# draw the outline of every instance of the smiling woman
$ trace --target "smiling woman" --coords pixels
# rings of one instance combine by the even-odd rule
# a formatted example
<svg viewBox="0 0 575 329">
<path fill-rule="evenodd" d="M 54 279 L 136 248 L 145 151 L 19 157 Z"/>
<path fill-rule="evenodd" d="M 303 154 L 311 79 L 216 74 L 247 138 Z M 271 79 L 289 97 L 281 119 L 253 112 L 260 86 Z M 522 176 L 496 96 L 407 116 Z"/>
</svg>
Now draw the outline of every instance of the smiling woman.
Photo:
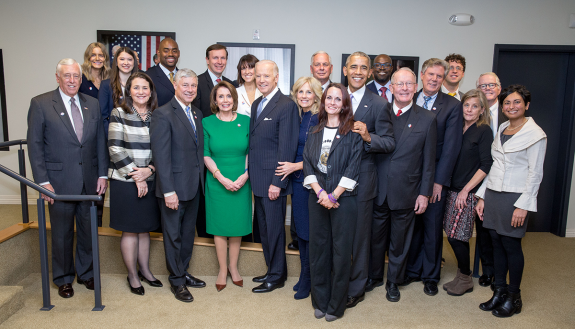
<svg viewBox="0 0 575 329">
<path fill-rule="evenodd" d="M 102 81 L 109 78 L 110 67 L 109 64 L 109 57 L 104 45 L 98 42 L 89 44 L 84 54 L 84 62 L 82 65 L 82 73 L 83 71 L 82 83 L 80 87 L 80 92 L 98 99 L 98 94 L 100 87 Z"/>
</svg>

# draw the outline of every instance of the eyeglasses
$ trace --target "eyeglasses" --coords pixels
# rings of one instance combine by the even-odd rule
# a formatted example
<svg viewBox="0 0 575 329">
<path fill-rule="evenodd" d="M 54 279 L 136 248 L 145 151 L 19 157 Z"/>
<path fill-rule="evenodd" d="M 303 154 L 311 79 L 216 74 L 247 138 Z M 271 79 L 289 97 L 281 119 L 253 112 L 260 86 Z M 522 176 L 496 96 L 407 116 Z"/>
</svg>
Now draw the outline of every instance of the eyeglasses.
<svg viewBox="0 0 575 329">
<path fill-rule="evenodd" d="M 460 66 L 450 66 L 449 70 L 452 71 L 463 71 L 463 68 Z"/>
<path fill-rule="evenodd" d="M 490 89 L 496 88 L 495 87 L 500 85 L 496 83 L 495 83 L 491 83 L 487 84 L 481 84 L 477 87 L 482 90 L 483 90 L 487 89 L 488 86 Z"/>
<path fill-rule="evenodd" d="M 390 63 L 375 63 L 374 66 L 375 69 L 386 68 L 391 68 L 392 66 L 392 64 Z"/>
<path fill-rule="evenodd" d="M 399 88 L 403 88 L 405 84 L 408 88 L 411 88 L 417 85 L 417 83 L 415 82 L 397 82 L 399 83 L 395 83 L 391 84 L 394 85 L 398 87 Z"/>
</svg>

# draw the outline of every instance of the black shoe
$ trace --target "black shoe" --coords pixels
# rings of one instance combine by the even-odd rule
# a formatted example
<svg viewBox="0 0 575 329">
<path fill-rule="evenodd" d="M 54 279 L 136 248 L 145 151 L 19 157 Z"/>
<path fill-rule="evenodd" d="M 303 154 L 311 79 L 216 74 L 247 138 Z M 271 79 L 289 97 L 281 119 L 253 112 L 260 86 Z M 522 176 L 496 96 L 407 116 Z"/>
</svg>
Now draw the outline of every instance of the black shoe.
<svg viewBox="0 0 575 329">
<path fill-rule="evenodd" d="M 505 300 L 507 296 L 507 288 L 505 287 L 496 287 L 494 292 L 492 298 L 488 301 L 479 305 L 479 308 L 484 311 L 491 311 L 495 309 L 502 304 Z"/>
<path fill-rule="evenodd" d="M 375 288 L 383 285 L 383 280 L 381 279 L 372 279 L 368 278 L 365 289 L 365 292 L 369 292 L 373 290 Z"/>
<path fill-rule="evenodd" d="M 491 283 L 490 287 L 492 291 L 495 291 L 495 284 L 493 283 Z"/>
<path fill-rule="evenodd" d="M 134 294 L 139 295 L 143 295 L 145 294 L 145 290 L 144 290 L 143 286 L 137 287 L 132 287 L 128 276 L 127 279 L 127 280 L 129 284 L 131 292 Z"/>
<path fill-rule="evenodd" d="M 67 283 L 69 284 L 64 284 L 60 286 L 59 285 L 58 294 L 63 298 L 70 298 L 74 296 L 74 291 L 71 283 Z"/>
<path fill-rule="evenodd" d="M 424 290 L 423 288 L 424 293 L 430 296 L 434 296 L 437 295 L 438 292 L 437 283 L 432 281 L 429 281 L 424 283 Z"/>
<path fill-rule="evenodd" d="M 346 306 L 346 308 L 352 308 L 356 306 L 359 302 L 363 301 L 365 297 L 365 293 L 364 293 L 361 295 L 356 297 L 348 296 Z"/>
<path fill-rule="evenodd" d="M 177 300 L 184 302 L 191 302 L 194 300 L 192 295 L 187 288 L 185 284 L 184 284 L 177 286 L 171 285 L 171 290 Z"/>
<path fill-rule="evenodd" d="M 492 276 L 494 275 L 488 275 L 482 274 L 478 281 L 478 282 L 480 286 L 486 287 L 490 286 L 493 282 L 494 277 Z"/>
<path fill-rule="evenodd" d="M 94 279 L 93 277 L 86 280 L 82 280 L 79 278 L 77 278 L 77 283 L 85 285 L 87 289 L 92 290 L 94 290 Z"/>
<path fill-rule="evenodd" d="M 276 289 L 284 287 L 284 282 L 279 283 L 275 284 L 271 283 L 265 283 L 265 282 L 260 285 L 252 289 L 252 292 L 257 293 L 265 293 L 270 292 Z"/>
<path fill-rule="evenodd" d="M 406 276 L 403 281 L 404 282 L 399 285 L 402 286 L 406 286 L 412 283 L 413 282 L 420 282 L 421 280 L 421 278 L 420 277 L 416 277 Z"/>
<path fill-rule="evenodd" d="M 288 244 L 287 248 L 290 250 L 299 250 L 299 244 L 297 240 L 294 240 Z"/>
<path fill-rule="evenodd" d="M 387 290 L 386 296 L 387 300 L 391 302 L 398 302 L 400 299 L 400 292 L 397 284 L 389 281 L 387 281 L 386 284 L 386 292 Z"/>
<path fill-rule="evenodd" d="M 259 276 L 253 278 L 252 281 L 258 283 L 263 283 L 267 280 L 268 276 L 267 272 L 265 275 Z"/>
<path fill-rule="evenodd" d="M 140 279 L 141 280 L 149 284 L 150 286 L 155 287 L 163 287 L 163 285 L 161 281 L 156 279 L 157 280 L 151 281 L 144 277 L 140 271 L 138 271 L 138 275 Z"/>
<path fill-rule="evenodd" d="M 513 293 L 509 292 L 506 297 L 503 303 L 498 307 L 492 311 L 492 314 L 497 317 L 511 317 L 512 315 L 521 313 L 522 307 L 522 302 L 520 293 Z"/>
<path fill-rule="evenodd" d="M 186 281 L 185 285 L 188 287 L 197 288 L 201 288 L 206 287 L 206 283 L 203 281 L 199 279 L 194 277 L 188 273 L 186 273 L 185 278 L 186 276 Z"/>
</svg>

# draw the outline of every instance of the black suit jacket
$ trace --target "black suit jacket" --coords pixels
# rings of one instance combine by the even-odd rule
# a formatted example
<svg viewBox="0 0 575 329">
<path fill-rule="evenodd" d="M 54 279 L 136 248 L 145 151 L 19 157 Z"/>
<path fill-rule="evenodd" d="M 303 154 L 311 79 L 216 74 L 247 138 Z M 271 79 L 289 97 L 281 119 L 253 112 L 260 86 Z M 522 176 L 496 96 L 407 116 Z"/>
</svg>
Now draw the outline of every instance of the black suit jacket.
<svg viewBox="0 0 575 329">
<path fill-rule="evenodd" d="M 279 166 L 278 162 L 294 162 L 297 151 L 300 121 L 299 112 L 296 104 L 279 90 L 267 103 L 260 115 L 256 120 L 257 107 L 264 97 L 257 98 L 252 105 L 252 114 L 250 124 L 249 157 L 249 175 L 253 193 L 258 197 L 267 197 L 270 184 L 281 188 L 281 197 L 292 193 L 292 186 L 289 176 L 282 181 L 280 176 L 275 176 L 275 169 Z"/>
<path fill-rule="evenodd" d="M 174 86 L 158 64 L 148 69 L 145 73 L 149 75 L 153 82 L 155 87 L 158 100 L 158 106 L 160 107 L 170 102 L 175 94 Z M 175 74 L 178 68 L 174 72 Z"/>
<path fill-rule="evenodd" d="M 379 175 L 378 180 L 378 195 L 375 202 L 381 206 L 387 197 L 389 208 L 393 210 L 414 208 L 418 195 L 431 196 L 434 181 L 436 146 L 436 115 L 414 104 L 409 111 L 402 115 L 410 115 L 402 134 L 396 142 L 394 153 L 386 154 L 379 153 L 375 155 Z M 372 142 L 371 152 L 379 151 L 379 145 Z M 393 115 L 391 103 L 385 111 Z M 377 125 L 376 132 L 382 129 Z M 394 126 L 394 130 L 399 128 Z"/>
<path fill-rule="evenodd" d="M 198 76 L 198 82 L 197 95 L 193 102 L 193 105 L 200 109 L 205 117 L 212 115 L 210 104 L 210 95 L 214 85 L 208 72 L 208 70 Z M 230 83 L 234 85 L 233 81 L 227 78 L 222 75 L 222 80 Z"/>
<path fill-rule="evenodd" d="M 72 125 L 72 121 L 65 108 L 59 89 L 34 97 L 31 101 L 28 116 L 28 130 L 27 135 L 28 153 L 34 179 L 36 183 L 50 182 L 54 189 L 55 193 L 63 195 L 80 195 L 84 186 L 87 194 L 96 194 L 97 182 L 99 177 L 107 176 L 109 158 L 98 101 L 92 97 L 79 93 L 79 108 L 82 112 L 84 122 L 82 142 L 79 141 Z"/>
<path fill-rule="evenodd" d="M 360 121 L 365 123 L 373 141 L 378 140 L 381 145 L 380 152 L 388 153 L 393 151 L 395 144 L 393 137 L 392 127 L 389 114 L 384 111 L 388 104 L 385 99 L 370 92 L 366 91 L 354 115 L 355 121 Z M 366 201 L 375 198 L 377 194 L 377 174 L 374 156 L 373 152 L 367 152 L 367 147 L 364 142 L 365 147 L 362 153 L 362 160 L 361 160 L 358 191 L 358 201 Z M 382 129 L 378 134 L 375 130 L 376 122 L 380 122 Z"/>
<path fill-rule="evenodd" d="M 463 122 L 462 105 L 457 99 L 440 91 L 437 96 L 431 110 L 436 115 L 437 125 L 437 140 L 436 159 L 435 178 L 434 182 L 446 186 L 450 186 L 452 173 L 461 148 L 463 133 Z M 414 103 L 416 103 L 418 97 L 422 90 L 414 95 Z"/>
<path fill-rule="evenodd" d="M 164 194 L 175 191 L 180 201 L 190 201 L 197 195 L 199 188 L 203 194 L 204 182 L 204 151 L 202 117 L 202 113 L 192 105 L 191 110 L 197 131 L 197 142 L 194 136 L 194 130 L 185 113 L 174 96 L 171 101 L 153 112 L 150 128 L 150 138 L 152 152 L 156 169 L 156 196 L 164 199 Z"/>
</svg>

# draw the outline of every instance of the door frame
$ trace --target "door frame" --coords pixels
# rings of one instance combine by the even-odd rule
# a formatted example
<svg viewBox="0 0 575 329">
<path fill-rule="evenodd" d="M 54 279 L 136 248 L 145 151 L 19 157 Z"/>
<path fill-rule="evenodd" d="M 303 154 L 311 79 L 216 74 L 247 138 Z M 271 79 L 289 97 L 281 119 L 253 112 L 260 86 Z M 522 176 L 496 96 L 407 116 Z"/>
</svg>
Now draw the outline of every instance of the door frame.
<svg viewBox="0 0 575 329">
<path fill-rule="evenodd" d="M 563 161 L 564 171 L 557 174 L 563 177 L 561 185 L 557 187 L 561 193 L 560 205 L 558 210 L 559 218 L 557 224 L 552 223 L 550 232 L 561 237 L 565 237 L 569 205 L 571 185 L 575 158 L 575 130 L 574 126 L 575 122 L 575 89 L 571 93 L 572 97 L 570 106 L 570 110 L 567 114 L 568 122 L 568 130 L 566 133 L 568 140 L 563 142 L 567 144 L 568 156 Z M 509 44 L 495 44 L 494 48 L 493 65 L 492 71 L 497 74 L 499 57 L 500 52 L 513 52 L 530 53 L 543 52 L 550 53 L 554 52 L 561 53 L 569 53 L 575 56 L 575 46 L 567 45 L 531 45 Z M 568 79 L 575 80 L 575 72 L 568 72 Z M 565 111 L 569 105 L 567 101 L 563 109 L 563 114 L 565 118 Z M 569 96 L 569 91 L 565 93 Z"/>
</svg>

